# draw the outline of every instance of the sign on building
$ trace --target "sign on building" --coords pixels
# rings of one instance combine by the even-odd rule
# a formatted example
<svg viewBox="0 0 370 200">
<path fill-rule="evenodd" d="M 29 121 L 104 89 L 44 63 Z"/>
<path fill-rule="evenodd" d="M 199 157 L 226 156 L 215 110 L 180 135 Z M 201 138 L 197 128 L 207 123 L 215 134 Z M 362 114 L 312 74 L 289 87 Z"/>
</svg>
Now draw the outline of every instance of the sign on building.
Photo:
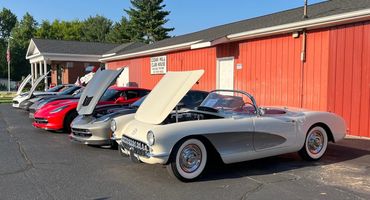
<svg viewBox="0 0 370 200">
<path fill-rule="evenodd" d="M 167 71 L 167 61 L 166 56 L 159 56 L 157 57 L 151 57 L 151 74 L 165 74 Z"/>
</svg>

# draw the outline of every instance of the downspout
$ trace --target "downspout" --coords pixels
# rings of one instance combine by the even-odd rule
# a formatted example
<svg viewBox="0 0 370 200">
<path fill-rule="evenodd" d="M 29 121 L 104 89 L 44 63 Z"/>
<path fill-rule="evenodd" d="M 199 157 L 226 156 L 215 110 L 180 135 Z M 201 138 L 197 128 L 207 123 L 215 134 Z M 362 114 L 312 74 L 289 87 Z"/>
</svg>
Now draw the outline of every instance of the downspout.
<svg viewBox="0 0 370 200">
<path fill-rule="evenodd" d="M 301 59 L 301 81 L 300 96 L 300 105 L 301 109 L 303 107 L 304 89 L 304 71 L 306 59 L 307 45 L 307 34 L 306 29 L 303 29 L 302 34 L 302 42 Z"/>
<path fill-rule="evenodd" d="M 306 29 L 303 29 L 302 34 L 302 41 L 301 60 L 301 77 L 300 100 L 300 105 L 301 109 L 303 107 L 304 97 L 304 69 L 306 60 L 307 46 L 307 33 Z M 303 18 L 304 20 L 308 18 L 308 0 L 304 0 L 304 11 Z"/>
</svg>

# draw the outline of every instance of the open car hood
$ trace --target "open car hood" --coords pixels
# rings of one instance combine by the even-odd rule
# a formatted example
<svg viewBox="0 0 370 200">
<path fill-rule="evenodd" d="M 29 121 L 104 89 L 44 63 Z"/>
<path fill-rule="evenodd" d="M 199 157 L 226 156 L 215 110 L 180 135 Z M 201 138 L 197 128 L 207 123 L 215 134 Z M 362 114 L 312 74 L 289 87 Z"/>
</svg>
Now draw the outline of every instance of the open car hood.
<svg viewBox="0 0 370 200">
<path fill-rule="evenodd" d="M 27 84 L 29 82 L 30 82 L 32 76 L 30 73 L 22 82 L 19 87 L 17 93 L 17 95 L 21 94 L 24 88 Z"/>
<path fill-rule="evenodd" d="M 138 110 L 135 115 L 136 120 L 151 124 L 161 124 L 164 120 L 181 100 L 192 87 L 200 78 L 203 74 L 205 70 L 197 70 L 195 71 L 169 72 L 164 76 L 149 94 L 140 106 Z"/>
<path fill-rule="evenodd" d="M 93 112 L 95 108 L 101 97 L 107 89 L 115 80 L 122 72 L 125 69 L 117 70 L 103 70 L 99 69 L 95 74 L 91 80 L 89 82 L 86 87 L 83 91 L 79 100 L 77 108 L 77 111 L 79 115 L 91 115 Z"/>
<path fill-rule="evenodd" d="M 33 85 L 30 90 L 27 97 L 28 99 L 32 97 L 33 93 L 37 87 L 40 82 L 51 72 L 49 70 L 48 72 L 38 78 L 33 84 Z"/>
</svg>

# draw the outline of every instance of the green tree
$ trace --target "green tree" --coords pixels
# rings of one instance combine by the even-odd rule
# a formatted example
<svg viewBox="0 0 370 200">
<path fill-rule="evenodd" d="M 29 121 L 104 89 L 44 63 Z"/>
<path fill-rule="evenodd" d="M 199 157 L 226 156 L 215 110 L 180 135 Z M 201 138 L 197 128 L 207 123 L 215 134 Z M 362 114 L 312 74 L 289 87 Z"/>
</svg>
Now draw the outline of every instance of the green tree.
<svg viewBox="0 0 370 200">
<path fill-rule="evenodd" d="M 54 33 L 52 31 L 52 26 L 49 21 L 45 20 L 43 20 L 41 24 L 37 30 L 35 34 L 36 39 L 37 38 L 50 39 L 57 39 L 54 37 L 56 37 Z"/>
<path fill-rule="evenodd" d="M 3 8 L 1 12 L 0 13 L 0 38 L 4 39 L 9 37 L 12 29 L 13 29 L 17 21 L 17 19 L 16 15 L 12 13 L 9 9 Z"/>
<path fill-rule="evenodd" d="M 30 71 L 30 65 L 29 61 L 25 58 L 28 46 L 31 38 L 33 38 L 36 32 L 37 23 L 33 17 L 27 12 L 23 17 L 21 21 L 17 23 L 13 30 L 11 35 L 13 38 L 11 41 L 11 68 L 12 80 L 20 80 L 22 76 L 27 75 Z"/>
<path fill-rule="evenodd" d="M 0 13 L 0 77 L 7 77 L 7 62 L 6 58 L 7 44 L 7 39 L 8 39 L 10 35 L 12 30 L 17 22 L 17 18 L 9 9 L 3 8 Z"/>
<path fill-rule="evenodd" d="M 169 20 L 165 18 L 171 13 L 168 11 L 164 11 L 165 5 L 163 4 L 163 0 L 131 0 L 132 8 L 124 11 L 129 15 L 131 28 L 132 38 L 135 40 L 150 43 L 167 38 L 169 37 L 168 33 L 174 30 L 174 28 L 165 28 L 164 26 Z"/>
<path fill-rule="evenodd" d="M 130 36 L 131 35 L 130 33 L 129 22 L 126 17 L 122 17 L 121 21 L 115 23 L 107 36 L 106 40 L 107 42 L 116 43 L 126 43 L 131 41 L 132 40 Z"/>
<path fill-rule="evenodd" d="M 112 21 L 104 17 L 104 16 L 97 15 L 93 17 L 91 16 L 84 21 L 83 20 L 82 29 L 83 36 L 82 40 L 86 41 L 95 42 L 105 42 L 106 38 L 112 27 Z"/>
<path fill-rule="evenodd" d="M 37 30 L 35 37 L 45 39 L 49 39 L 68 40 L 80 40 L 83 38 L 82 27 L 83 24 L 79 21 L 78 20 L 68 21 L 64 21 L 54 20 L 52 24 L 48 21 L 43 21 L 40 26 Z"/>
</svg>

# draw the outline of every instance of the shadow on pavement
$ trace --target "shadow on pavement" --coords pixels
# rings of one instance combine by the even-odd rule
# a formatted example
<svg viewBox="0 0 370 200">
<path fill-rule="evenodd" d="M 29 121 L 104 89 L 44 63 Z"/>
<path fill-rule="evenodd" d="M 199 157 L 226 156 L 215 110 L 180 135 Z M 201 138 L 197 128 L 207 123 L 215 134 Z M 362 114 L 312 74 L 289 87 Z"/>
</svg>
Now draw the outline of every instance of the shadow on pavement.
<svg viewBox="0 0 370 200">
<path fill-rule="evenodd" d="M 232 164 L 222 164 L 215 162 L 210 163 L 210 165 L 207 171 L 199 181 L 206 181 L 224 179 L 240 178 L 243 177 L 259 175 L 265 175 L 293 170 L 307 167 L 318 166 L 322 166 L 349 161 L 365 156 L 370 155 L 370 150 L 358 147 L 366 147 L 370 149 L 370 140 L 352 139 L 346 139 L 337 144 L 329 144 L 327 151 L 323 158 L 320 161 L 312 162 L 302 160 L 297 153 L 294 153 L 271 157 L 255 160 Z M 370 159 L 367 159 L 368 164 L 370 167 Z"/>
</svg>

